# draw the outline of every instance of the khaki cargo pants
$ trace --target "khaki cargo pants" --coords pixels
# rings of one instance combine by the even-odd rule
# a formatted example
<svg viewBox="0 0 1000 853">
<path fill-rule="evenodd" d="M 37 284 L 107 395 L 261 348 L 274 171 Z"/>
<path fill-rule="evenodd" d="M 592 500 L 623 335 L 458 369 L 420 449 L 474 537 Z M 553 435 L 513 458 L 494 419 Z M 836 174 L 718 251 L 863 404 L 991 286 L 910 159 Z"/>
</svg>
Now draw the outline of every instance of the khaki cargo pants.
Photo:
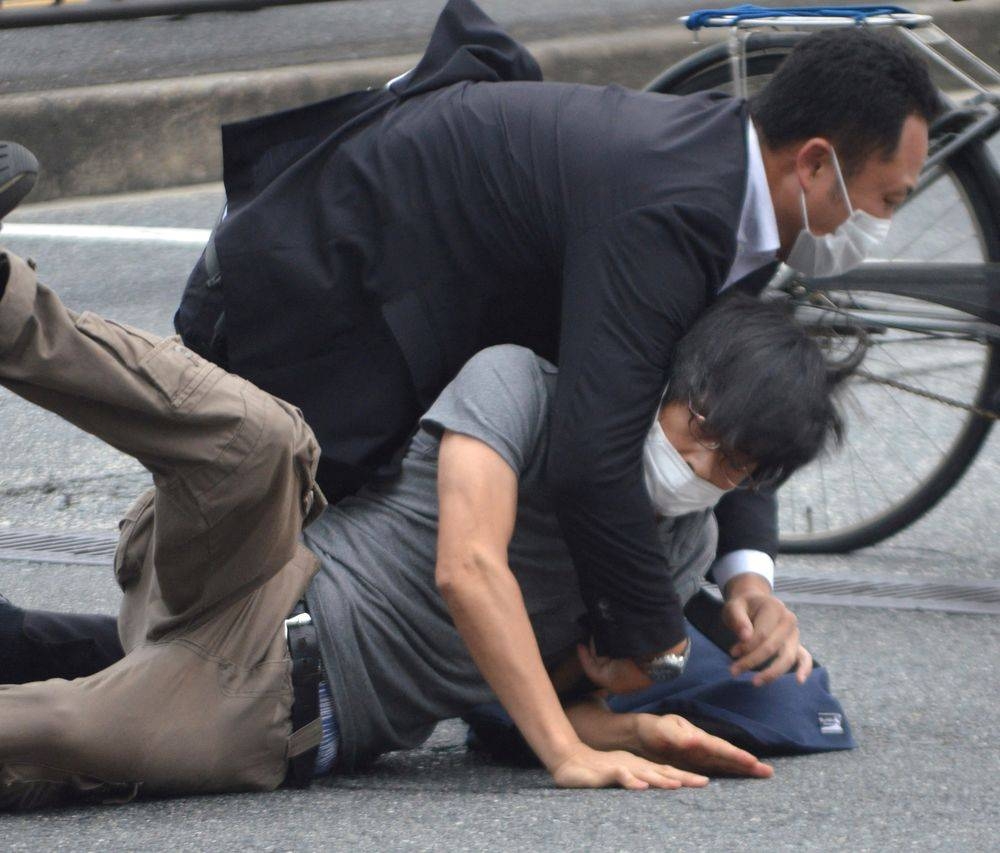
<svg viewBox="0 0 1000 853">
<path fill-rule="evenodd" d="M 57 414 L 140 461 L 152 474 L 155 487 L 141 497 L 124 518 L 114 568 L 124 593 L 118 626 L 126 657 L 104 671 L 85 678 L 0 687 L 0 807 L 28 807 L 77 798 L 126 800 L 140 792 L 159 794 L 273 789 L 283 781 L 290 752 L 299 751 L 291 738 L 291 669 L 283 621 L 304 591 L 316 567 L 315 558 L 300 544 L 299 532 L 326 504 L 313 481 L 319 449 L 299 411 L 193 354 L 174 339 L 164 339 L 85 313 L 79 316 L 67 310 L 23 261 L 9 254 L 10 276 L 0 307 L 0 385 Z"/>
</svg>

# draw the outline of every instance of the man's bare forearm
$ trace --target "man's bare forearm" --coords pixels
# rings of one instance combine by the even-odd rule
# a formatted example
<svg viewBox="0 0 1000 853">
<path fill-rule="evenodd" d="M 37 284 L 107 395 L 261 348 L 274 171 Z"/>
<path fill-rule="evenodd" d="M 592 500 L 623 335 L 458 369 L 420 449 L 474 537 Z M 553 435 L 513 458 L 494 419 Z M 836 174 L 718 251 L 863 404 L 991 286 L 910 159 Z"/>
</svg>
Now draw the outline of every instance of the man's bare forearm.
<svg viewBox="0 0 1000 853">
<path fill-rule="evenodd" d="M 539 758 L 551 771 L 579 741 L 567 719 L 546 671 L 518 586 L 508 567 L 486 557 L 479 555 L 465 558 L 462 566 L 439 566 L 439 575 L 447 579 L 441 583 L 441 590 L 457 628 L 480 671 Z"/>
<path fill-rule="evenodd" d="M 616 713 L 610 710 L 602 698 L 592 694 L 577 701 L 566 708 L 566 713 L 578 737 L 586 744 L 592 748 L 606 751 L 619 749 L 628 751 L 638 755 L 642 754 L 642 746 L 638 736 L 638 715 L 633 713 Z"/>
</svg>

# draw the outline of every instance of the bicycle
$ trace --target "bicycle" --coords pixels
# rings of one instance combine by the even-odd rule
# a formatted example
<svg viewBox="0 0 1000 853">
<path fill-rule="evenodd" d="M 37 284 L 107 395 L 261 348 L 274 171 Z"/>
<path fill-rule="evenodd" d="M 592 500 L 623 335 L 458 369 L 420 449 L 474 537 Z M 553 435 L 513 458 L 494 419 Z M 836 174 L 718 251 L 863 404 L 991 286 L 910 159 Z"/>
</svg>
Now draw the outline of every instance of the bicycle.
<svg viewBox="0 0 1000 853">
<path fill-rule="evenodd" d="M 1000 128 L 1000 74 L 941 31 L 929 16 L 889 7 L 851 7 L 841 13 L 742 7 L 734 10 L 705 10 L 680 19 L 695 32 L 704 27 L 729 27 L 729 41 L 709 46 L 663 72 L 645 88 L 670 95 L 718 88 L 745 98 L 762 86 L 797 42 L 815 28 L 837 26 L 892 27 L 930 60 L 948 106 L 930 129 L 931 147 L 917 189 L 895 217 L 882 257 L 842 277 L 812 281 L 783 266 L 771 282 L 765 295 L 788 300 L 795 315 L 829 350 L 856 350 L 859 336 L 866 340 L 867 353 L 843 394 L 848 428 L 844 448 L 798 472 L 779 491 L 780 549 L 787 553 L 846 552 L 881 541 L 908 526 L 939 502 L 967 471 L 1000 414 L 1000 174 L 986 143 Z M 956 81 L 965 91 L 957 94 L 947 80 Z"/>
</svg>

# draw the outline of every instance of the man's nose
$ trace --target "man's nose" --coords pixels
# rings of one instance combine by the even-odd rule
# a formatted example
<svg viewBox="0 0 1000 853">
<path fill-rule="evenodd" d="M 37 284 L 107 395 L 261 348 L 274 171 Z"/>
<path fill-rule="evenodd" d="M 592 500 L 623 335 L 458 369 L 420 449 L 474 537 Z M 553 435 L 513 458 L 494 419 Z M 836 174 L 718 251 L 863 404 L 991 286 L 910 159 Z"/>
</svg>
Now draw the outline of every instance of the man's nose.
<svg viewBox="0 0 1000 853">
<path fill-rule="evenodd" d="M 712 481 L 714 473 L 718 467 L 720 454 L 718 450 L 712 450 L 696 444 L 695 448 L 683 454 L 685 461 L 697 476 L 706 480 Z"/>
</svg>

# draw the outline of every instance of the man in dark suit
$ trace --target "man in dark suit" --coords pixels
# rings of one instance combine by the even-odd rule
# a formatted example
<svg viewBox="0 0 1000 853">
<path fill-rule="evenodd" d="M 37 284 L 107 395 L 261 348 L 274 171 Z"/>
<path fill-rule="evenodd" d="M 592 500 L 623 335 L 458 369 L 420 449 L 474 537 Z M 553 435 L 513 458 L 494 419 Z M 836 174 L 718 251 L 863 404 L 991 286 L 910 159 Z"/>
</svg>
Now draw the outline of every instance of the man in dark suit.
<svg viewBox="0 0 1000 853">
<path fill-rule="evenodd" d="M 831 274 L 861 259 L 918 179 L 938 98 L 925 69 L 900 43 L 859 28 L 824 32 L 804 41 L 761 97 L 751 104 L 716 93 L 674 98 L 618 88 L 544 83 L 534 59 L 468 0 L 450 0 L 418 67 L 386 87 L 223 128 L 227 214 L 190 281 L 175 322 L 187 345 L 302 408 L 322 447 L 318 481 L 334 502 L 392 464 L 421 413 L 473 353 L 497 343 L 517 343 L 560 365 L 547 473 L 601 656 L 636 659 L 685 648 L 681 606 L 670 588 L 640 467 L 643 441 L 660 399 L 676 341 L 718 294 L 745 277 L 784 259 L 813 274 Z M 791 667 L 799 655 L 798 628 L 765 584 L 776 542 L 775 499 L 765 492 L 733 495 L 721 507 L 720 586 L 735 576 L 766 578 L 727 612 L 740 640 L 736 669 L 749 669 L 776 655 L 778 672 Z M 728 455 L 753 457 L 748 446 L 733 446 Z"/>
</svg>

